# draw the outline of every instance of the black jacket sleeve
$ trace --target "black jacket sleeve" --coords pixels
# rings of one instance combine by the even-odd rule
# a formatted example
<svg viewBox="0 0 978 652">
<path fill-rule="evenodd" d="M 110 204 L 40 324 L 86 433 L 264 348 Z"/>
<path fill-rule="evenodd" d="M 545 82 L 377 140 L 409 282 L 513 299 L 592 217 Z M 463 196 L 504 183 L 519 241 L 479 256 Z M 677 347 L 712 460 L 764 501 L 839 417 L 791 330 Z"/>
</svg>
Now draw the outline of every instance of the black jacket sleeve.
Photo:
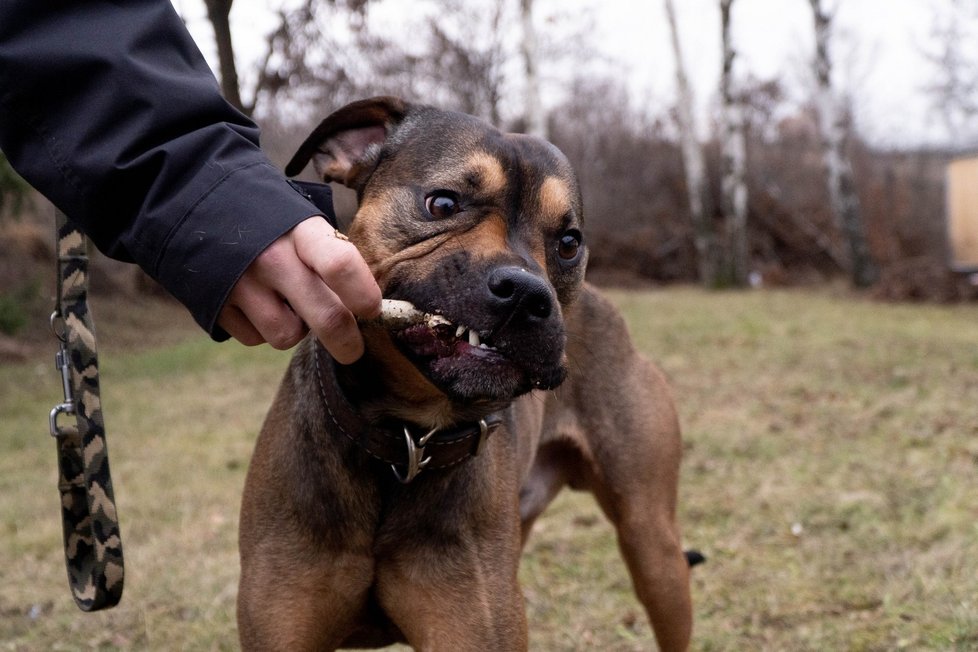
<svg viewBox="0 0 978 652">
<path fill-rule="evenodd" d="M 0 5 L 0 146 L 16 170 L 88 233 L 98 248 L 111 257 L 137 263 L 189 308 L 198 323 L 219 340 L 227 337 L 214 322 L 238 276 L 265 247 L 302 220 L 319 213 L 269 162 L 259 148 L 257 126 L 223 100 L 216 81 L 169 0 L 1 0 Z"/>
</svg>

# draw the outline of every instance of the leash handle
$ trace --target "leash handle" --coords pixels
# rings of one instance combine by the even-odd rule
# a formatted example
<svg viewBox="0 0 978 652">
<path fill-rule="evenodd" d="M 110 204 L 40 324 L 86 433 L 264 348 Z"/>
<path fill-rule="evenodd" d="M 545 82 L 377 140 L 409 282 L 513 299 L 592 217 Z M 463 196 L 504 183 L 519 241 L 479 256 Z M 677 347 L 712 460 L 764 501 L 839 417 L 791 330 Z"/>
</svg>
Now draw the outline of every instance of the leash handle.
<svg viewBox="0 0 978 652">
<path fill-rule="evenodd" d="M 124 569 L 120 533 L 109 466 L 104 424 L 101 407 L 94 325 L 87 303 L 88 285 L 87 239 L 60 210 L 56 212 L 58 263 L 57 275 L 58 293 L 57 306 L 52 318 L 52 328 L 60 342 L 56 363 L 62 375 L 65 400 L 50 412 L 50 426 L 57 443 L 62 516 L 66 564 L 71 592 L 78 607 L 87 612 L 109 608 L 119 603 L 123 588 Z M 57 422 L 60 414 L 74 414 L 76 423 L 71 426 L 62 426 Z"/>
</svg>

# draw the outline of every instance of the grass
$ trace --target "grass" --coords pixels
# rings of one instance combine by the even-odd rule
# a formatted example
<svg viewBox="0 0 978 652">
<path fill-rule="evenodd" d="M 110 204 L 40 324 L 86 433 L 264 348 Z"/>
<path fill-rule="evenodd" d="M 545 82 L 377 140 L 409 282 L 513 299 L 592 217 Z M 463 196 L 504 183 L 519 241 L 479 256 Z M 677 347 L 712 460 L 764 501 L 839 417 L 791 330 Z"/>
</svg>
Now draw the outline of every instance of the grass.
<svg viewBox="0 0 978 652">
<path fill-rule="evenodd" d="M 978 308 L 878 304 L 840 293 L 781 291 L 713 293 L 681 288 L 650 292 L 614 292 L 640 348 L 658 360 L 676 390 L 686 442 L 680 509 L 687 545 L 704 550 L 710 561 L 693 571 L 696 650 L 978 650 Z M 0 650 L 235 650 L 236 530 L 238 504 L 251 446 L 288 356 L 271 350 L 213 344 L 197 336 L 169 337 L 158 347 L 112 350 L 111 326 L 102 343 L 103 393 L 127 565 L 124 603 L 110 612 L 88 616 L 76 610 L 68 594 L 60 544 L 54 448 L 46 433 L 46 412 L 58 399 L 59 383 L 47 359 L 0 369 L 0 612 Z M 653 639 L 618 556 L 613 533 L 587 495 L 564 493 L 538 523 L 522 568 L 533 650 L 650 650 Z"/>
</svg>

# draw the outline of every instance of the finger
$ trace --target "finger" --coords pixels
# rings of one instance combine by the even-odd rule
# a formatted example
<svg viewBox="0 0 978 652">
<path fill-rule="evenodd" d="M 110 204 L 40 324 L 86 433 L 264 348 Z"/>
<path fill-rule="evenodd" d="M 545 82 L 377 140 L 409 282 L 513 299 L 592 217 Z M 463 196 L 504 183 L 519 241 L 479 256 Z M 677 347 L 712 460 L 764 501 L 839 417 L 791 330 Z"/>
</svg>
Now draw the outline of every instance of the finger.
<svg viewBox="0 0 978 652">
<path fill-rule="evenodd" d="M 298 343 L 304 336 L 308 329 L 300 317 L 293 311 L 282 297 L 262 283 L 258 282 L 251 275 L 245 274 L 234 288 L 228 302 L 230 306 L 237 308 L 246 320 L 260 335 L 262 339 L 276 349 L 288 349 Z"/>
<path fill-rule="evenodd" d="M 289 239 L 280 239 L 261 253 L 244 277 L 256 279 L 260 287 L 272 289 L 286 300 L 301 320 L 309 326 L 334 358 L 341 363 L 352 363 L 363 354 L 363 342 L 354 316 L 336 293 L 332 291 L 321 277 L 299 257 L 295 244 L 295 237 L 292 233 Z M 326 228 L 324 243 L 337 242 L 332 229 L 322 218 L 312 218 Z M 260 299 L 243 295 L 236 305 L 243 306 L 247 303 L 255 303 L 262 311 Z M 360 263 L 365 265 L 353 246 L 349 247 Z M 249 292 L 247 284 L 242 284 L 244 292 Z M 371 276 L 369 284 L 376 285 Z M 262 331 L 261 325 L 256 322 L 256 326 Z"/>
<path fill-rule="evenodd" d="M 256 346 L 265 343 L 265 340 L 258 331 L 245 316 L 243 312 L 236 306 L 226 305 L 220 312 L 218 320 L 218 325 L 234 339 L 247 346 Z"/>
<path fill-rule="evenodd" d="M 334 229 L 321 218 L 312 218 L 301 223 L 293 230 L 293 239 L 296 252 L 303 263 L 315 272 L 339 299 L 354 315 L 367 319 L 379 316 L 381 304 L 381 291 L 368 266 L 354 245 L 348 241 L 336 237 Z"/>
<path fill-rule="evenodd" d="M 350 364 L 360 358 L 364 351 L 363 339 L 354 316 L 335 293 L 328 287 L 318 275 L 303 265 L 299 265 L 299 272 L 287 285 L 287 299 L 295 311 L 323 344 L 332 357 L 342 364 Z"/>
</svg>

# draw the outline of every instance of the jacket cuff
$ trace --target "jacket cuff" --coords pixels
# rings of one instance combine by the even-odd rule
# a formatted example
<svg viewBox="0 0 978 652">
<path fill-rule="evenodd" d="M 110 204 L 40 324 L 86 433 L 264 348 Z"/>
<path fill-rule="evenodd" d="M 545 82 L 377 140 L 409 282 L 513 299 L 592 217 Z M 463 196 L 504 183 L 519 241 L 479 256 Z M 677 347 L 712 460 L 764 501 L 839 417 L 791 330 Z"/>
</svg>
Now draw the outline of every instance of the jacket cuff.
<svg viewBox="0 0 978 652">
<path fill-rule="evenodd" d="M 188 308 L 197 322 L 217 341 L 228 340 L 228 334 L 216 324 L 218 315 L 234 285 L 253 260 L 273 242 L 301 222 L 322 213 L 286 181 L 282 173 L 269 164 L 259 163 L 231 171 L 213 186 L 190 210 L 169 235 L 152 274 L 178 300 Z"/>
</svg>

